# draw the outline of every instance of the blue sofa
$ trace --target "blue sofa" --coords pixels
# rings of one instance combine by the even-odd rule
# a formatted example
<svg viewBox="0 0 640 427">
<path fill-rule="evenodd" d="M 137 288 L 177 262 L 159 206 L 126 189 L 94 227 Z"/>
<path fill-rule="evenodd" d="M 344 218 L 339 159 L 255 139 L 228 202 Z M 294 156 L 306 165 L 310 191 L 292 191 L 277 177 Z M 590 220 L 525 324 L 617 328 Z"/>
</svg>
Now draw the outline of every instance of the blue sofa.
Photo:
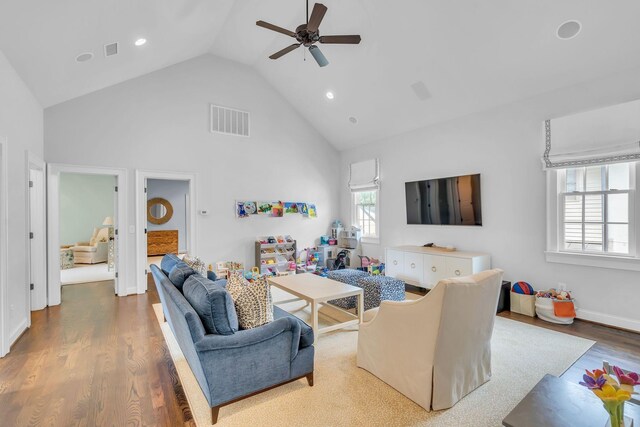
<svg viewBox="0 0 640 427">
<path fill-rule="evenodd" d="M 274 322 L 252 329 L 239 330 L 233 301 L 225 289 L 226 280 L 209 280 L 216 277 L 205 278 L 194 272 L 174 255 L 166 255 L 161 262 L 161 267 L 150 266 L 162 305 L 165 318 L 173 332 L 212 410 L 212 423 L 216 424 L 220 407 L 265 390 L 306 377 L 309 385 L 313 387 L 314 352 L 312 329 L 303 321 L 279 308 L 274 306 Z M 217 332 L 211 334 L 211 327 Z"/>
</svg>

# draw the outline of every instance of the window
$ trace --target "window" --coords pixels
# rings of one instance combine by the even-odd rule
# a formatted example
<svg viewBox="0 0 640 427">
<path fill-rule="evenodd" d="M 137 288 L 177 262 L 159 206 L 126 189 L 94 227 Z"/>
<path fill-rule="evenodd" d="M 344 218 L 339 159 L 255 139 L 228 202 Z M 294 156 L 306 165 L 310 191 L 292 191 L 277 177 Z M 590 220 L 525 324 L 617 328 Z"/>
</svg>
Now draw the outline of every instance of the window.
<svg viewBox="0 0 640 427">
<path fill-rule="evenodd" d="M 353 199 L 352 214 L 352 223 L 361 230 L 363 239 L 378 239 L 378 190 L 352 192 Z"/>
<path fill-rule="evenodd" d="M 631 163 L 618 163 L 614 164 L 572 168 L 557 171 L 559 192 L 558 207 L 559 232 L 558 251 L 565 252 L 626 256 L 634 256 L 634 211 L 635 164 Z"/>
</svg>

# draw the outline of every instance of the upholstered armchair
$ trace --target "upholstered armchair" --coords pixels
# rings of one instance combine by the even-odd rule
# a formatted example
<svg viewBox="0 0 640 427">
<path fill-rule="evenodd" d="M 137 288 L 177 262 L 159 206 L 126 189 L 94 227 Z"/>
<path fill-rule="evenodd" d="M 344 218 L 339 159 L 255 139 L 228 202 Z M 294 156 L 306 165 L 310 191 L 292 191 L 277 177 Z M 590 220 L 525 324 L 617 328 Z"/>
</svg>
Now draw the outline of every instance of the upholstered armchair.
<svg viewBox="0 0 640 427">
<path fill-rule="evenodd" d="M 74 254 L 74 262 L 77 264 L 93 264 L 106 262 L 108 258 L 108 246 L 109 232 L 108 228 L 97 229 L 96 227 L 89 242 L 79 242 L 72 246 L 71 248 Z"/>
<path fill-rule="evenodd" d="M 364 312 L 365 322 L 359 327 L 357 365 L 367 370 L 427 410 L 441 410 L 451 407 L 466 395 L 489 380 L 491 376 L 491 340 L 503 271 L 496 269 L 482 272 L 476 275 L 440 281 L 427 295 L 417 300 L 395 301 L 383 301 L 379 308 Z"/>
</svg>

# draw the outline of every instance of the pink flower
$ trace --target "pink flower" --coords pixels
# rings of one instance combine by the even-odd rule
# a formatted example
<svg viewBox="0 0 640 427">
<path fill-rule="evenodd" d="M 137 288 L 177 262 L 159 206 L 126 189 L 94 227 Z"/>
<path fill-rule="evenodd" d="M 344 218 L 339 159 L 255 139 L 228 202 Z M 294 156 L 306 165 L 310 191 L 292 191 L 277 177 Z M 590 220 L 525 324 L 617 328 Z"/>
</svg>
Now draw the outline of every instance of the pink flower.
<svg viewBox="0 0 640 427">
<path fill-rule="evenodd" d="M 631 372 L 625 373 L 623 370 L 616 366 L 613 366 L 612 368 L 621 386 L 621 387 L 633 392 L 633 387 L 640 384 L 640 378 L 637 373 Z"/>
</svg>

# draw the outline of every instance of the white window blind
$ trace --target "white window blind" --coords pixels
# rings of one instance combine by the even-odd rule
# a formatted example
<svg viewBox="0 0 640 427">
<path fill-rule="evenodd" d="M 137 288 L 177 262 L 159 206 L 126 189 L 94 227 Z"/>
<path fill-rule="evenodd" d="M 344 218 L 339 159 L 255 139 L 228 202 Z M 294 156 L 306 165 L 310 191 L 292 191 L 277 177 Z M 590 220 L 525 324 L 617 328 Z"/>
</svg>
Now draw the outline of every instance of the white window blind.
<svg viewBox="0 0 640 427">
<path fill-rule="evenodd" d="M 372 159 L 350 164 L 350 171 L 349 188 L 353 191 L 357 191 L 374 190 L 379 188 L 379 168 L 378 159 Z"/>
<path fill-rule="evenodd" d="M 554 119 L 545 121 L 545 151 L 542 159 L 545 168 L 549 169 L 608 164 L 633 161 L 640 159 L 640 100 L 634 101 Z"/>
</svg>

